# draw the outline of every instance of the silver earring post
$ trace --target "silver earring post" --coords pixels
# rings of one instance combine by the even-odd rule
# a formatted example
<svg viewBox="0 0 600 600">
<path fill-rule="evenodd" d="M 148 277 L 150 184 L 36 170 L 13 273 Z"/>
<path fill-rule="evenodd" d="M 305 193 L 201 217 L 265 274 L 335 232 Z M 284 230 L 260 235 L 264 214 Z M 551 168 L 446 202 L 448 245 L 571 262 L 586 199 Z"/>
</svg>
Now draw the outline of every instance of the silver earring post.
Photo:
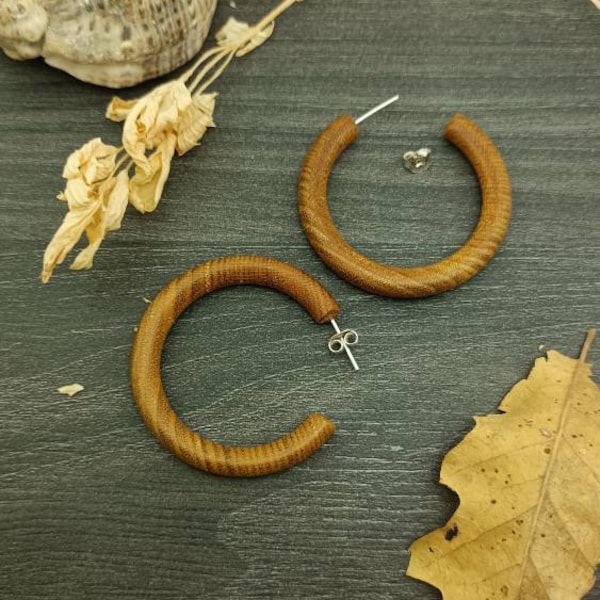
<svg viewBox="0 0 600 600">
<path fill-rule="evenodd" d="M 358 125 L 375 114 L 386 108 L 388 106 L 398 101 L 400 96 L 397 95 L 382 103 L 355 120 L 356 125 Z"/>
<path fill-rule="evenodd" d="M 345 351 L 350 360 L 355 371 L 359 371 L 359 367 L 350 348 L 358 343 L 358 335 L 356 331 L 349 329 L 341 330 L 335 320 L 331 320 L 331 323 L 336 333 L 330 338 L 328 345 L 330 352 L 338 355 Z"/>
</svg>

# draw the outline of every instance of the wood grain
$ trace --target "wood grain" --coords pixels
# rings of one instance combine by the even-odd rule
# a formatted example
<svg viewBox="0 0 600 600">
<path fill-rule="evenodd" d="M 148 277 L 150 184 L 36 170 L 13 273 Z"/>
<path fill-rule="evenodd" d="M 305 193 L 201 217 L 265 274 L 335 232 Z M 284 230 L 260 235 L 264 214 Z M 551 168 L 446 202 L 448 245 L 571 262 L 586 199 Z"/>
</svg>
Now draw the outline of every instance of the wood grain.
<svg viewBox="0 0 600 600">
<path fill-rule="evenodd" d="M 465 243 L 450 256 L 432 264 L 409 268 L 378 263 L 357 251 L 345 240 L 332 220 L 328 204 L 327 190 L 332 171 L 339 158 L 358 137 L 360 129 L 350 115 L 339 116 L 320 133 L 305 157 L 298 182 L 298 203 L 301 222 L 308 240 L 321 259 L 342 279 L 367 292 L 393 298 L 422 298 L 442 293 L 456 288 L 468 281 L 480 272 L 497 252 L 507 233 L 511 214 L 511 197 L 510 182 L 504 161 L 493 143 L 477 124 L 460 114 L 455 114 L 446 128 L 443 136 L 460 149 L 472 166 L 479 180 L 482 195 L 481 212 L 476 227 Z"/>
<path fill-rule="evenodd" d="M 161 358 L 168 334 L 181 315 L 191 304 L 213 292 L 230 286 L 251 285 L 274 289 L 287 295 L 302 305 L 318 324 L 329 323 L 339 315 L 340 306 L 324 287 L 306 273 L 284 262 L 256 255 L 221 257 L 195 266 L 168 283 L 153 300 L 142 317 L 133 344 L 131 359 L 131 384 L 133 396 L 145 424 L 161 444 L 181 460 L 191 466 L 214 475 L 230 477 L 256 477 L 274 474 L 297 465 L 317 451 L 334 433 L 336 425 L 322 414 L 312 413 L 294 430 L 271 442 L 250 446 L 235 446 L 216 443 L 198 434 L 185 425 L 173 409 L 164 391 L 161 372 Z"/>
<path fill-rule="evenodd" d="M 112 92 L 81 84 L 39 62 L 19 64 L 0 56 L 0 596 L 16 600 L 196 600 L 309 599 L 440 599 L 436 590 L 405 577 L 408 544 L 452 515 L 457 499 L 436 484 L 441 458 L 472 426 L 472 415 L 490 414 L 546 347 L 576 357 L 586 330 L 600 324 L 600 201 L 598 93 L 600 86 L 600 14 L 591 2 L 548 0 L 541 6 L 519 1 L 304 0 L 279 19 L 272 39 L 254 53 L 234 63 L 218 84 L 217 126 L 198 149 L 174 163 L 162 206 L 154 215 L 129 214 L 99 252 L 93 272 L 74 274 L 63 268 L 46 288 L 38 280 L 43 249 L 64 215 L 64 205 L 54 200 L 65 158 L 75 148 L 98 134 L 108 143 L 118 143 L 118 127 L 101 117 Z M 301 466 L 265 480 L 231 480 L 200 474 L 167 453 L 149 437 L 130 394 L 128 368 L 134 330 L 150 299 L 174 277 L 201 262 L 230 253 L 261 254 L 291 262 L 324 283 L 343 306 L 343 324 L 359 331 L 359 373 L 328 352 L 322 330 L 294 301 L 272 291 L 232 288 L 213 293 L 184 314 L 170 333 L 163 359 L 164 387 L 176 411 L 190 428 L 222 443 L 254 444 L 286 433 L 309 412 L 320 411 L 339 424 L 334 441 Z M 453 293 L 418 301 L 391 301 L 361 292 L 330 273 L 306 242 L 297 213 L 296 182 L 302 159 L 320 129 L 333 115 L 351 112 L 355 117 L 396 92 L 401 102 L 363 125 L 360 143 L 343 155 L 330 180 L 331 215 L 349 243 L 378 262 L 426 263 L 441 259 L 462 245 L 477 222 L 480 206 L 479 183 L 459 151 L 442 139 L 443 127 L 459 110 L 480 124 L 503 152 L 513 183 L 513 215 L 507 239 L 488 269 Z M 272 0 L 237 0 L 237 11 L 221 1 L 213 32 L 231 15 L 255 21 L 274 5 Z M 420 178 L 404 172 L 401 154 L 424 145 L 433 148 L 433 167 Z M 54 389 L 77 380 L 87 390 L 70 400 Z M 600 362 L 600 346 L 594 346 L 589 360 Z M 585 600 L 600 600 L 598 585 Z M 144 88 L 124 93 L 130 99 Z"/>
</svg>

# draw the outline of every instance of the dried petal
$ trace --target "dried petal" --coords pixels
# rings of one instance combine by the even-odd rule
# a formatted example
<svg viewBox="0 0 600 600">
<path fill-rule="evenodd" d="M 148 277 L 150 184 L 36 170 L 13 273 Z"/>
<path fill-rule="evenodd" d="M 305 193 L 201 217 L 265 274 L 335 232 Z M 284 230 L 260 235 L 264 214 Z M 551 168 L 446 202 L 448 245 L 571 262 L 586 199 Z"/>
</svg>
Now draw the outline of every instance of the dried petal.
<svg viewBox="0 0 600 600">
<path fill-rule="evenodd" d="M 90 243 L 87 247 L 81 250 L 69 268 L 74 271 L 91 269 L 93 266 L 93 260 L 104 238 L 99 236 L 94 240 L 96 241 Z"/>
<path fill-rule="evenodd" d="M 98 202 L 98 194 L 96 190 L 96 186 L 90 186 L 81 179 L 73 179 L 67 181 L 67 185 L 63 194 L 70 210 L 76 210 L 88 208 L 90 205 L 96 206 Z"/>
<path fill-rule="evenodd" d="M 94 217 L 100 203 L 99 199 L 95 202 L 90 201 L 74 207 L 67 213 L 61 225 L 54 235 L 45 252 L 43 261 L 42 282 L 46 284 L 49 280 L 55 267 L 63 262 L 66 256 L 76 244 Z"/>
<path fill-rule="evenodd" d="M 121 122 L 125 120 L 138 101 L 137 99 L 129 100 L 124 100 L 116 96 L 114 96 L 108 106 L 105 114 L 106 118 L 115 122 Z"/>
<path fill-rule="evenodd" d="M 247 35 L 250 29 L 249 24 L 238 20 L 233 17 L 230 17 L 223 27 L 216 33 L 215 38 L 218 45 L 223 46 L 237 43 Z"/>
<path fill-rule="evenodd" d="M 98 209 L 94 214 L 85 231 L 88 241 L 88 246 L 79 252 L 77 256 L 70 266 L 70 270 L 79 270 L 90 269 L 93 265 L 93 260 L 104 238 L 105 230 L 103 226 L 102 213 L 102 209 Z"/>
<path fill-rule="evenodd" d="M 70 384 L 72 385 L 63 386 L 57 389 L 57 392 L 61 394 L 67 395 L 71 397 L 85 390 L 84 386 L 80 384 Z"/>
<path fill-rule="evenodd" d="M 120 229 L 125 212 L 128 204 L 129 192 L 129 179 L 127 171 L 123 171 L 117 176 L 115 185 L 107 199 L 105 206 L 105 226 L 107 232 L 115 231 Z"/>
<path fill-rule="evenodd" d="M 113 146 L 104 144 L 100 138 L 95 138 L 71 154 L 67 160 L 63 172 L 63 178 L 70 180 L 75 178 L 82 177 L 85 181 L 89 185 L 107 178 L 114 169 L 116 157 L 119 149 Z"/>
<path fill-rule="evenodd" d="M 148 162 L 150 168 L 148 173 L 144 170 L 136 166 L 136 172 L 131 181 L 130 192 L 130 203 L 142 213 L 154 211 L 160 201 L 165 184 L 170 172 L 171 161 L 174 154 L 177 138 L 174 133 L 170 133 L 154 153 L 149 157 Z"/>
<path fill-rule="evenodd" d="M 123 171 L 117 176 L 100 189 L 101 205 L 94 215 L 85 231 L 89 245 L 80 252 L 70 267 L 73 270 L 80 270 L 92 268 L 95 255 L 108 232 L 118 230 L 122 222 L 128 202 L 129 192 L 129 180 L 127 171 Z"/>
<path fill-rule="evenodd" d="M 251 52 L 269 39 L 274 31 L 274 21 L 248 39 L 249 34 L 254 30 L 247 23 L 239 21 L 233 17 L 231 17 L 216 35 L 217 44 L 221 46 L 234 45 L 241 44 L 235 55 L 241 57 Z"/>
<path fill-rule="evenodd" d="M 181 119 L 178 125 L 178 135 L 176 148 L 180 157 L 196 146 L 204 135 L 209 127 L 216 127 L 212 117 L 214 112 L 217 94 L 213 93 L 194 96 L 192 105 L 182 114 Z"/>
<path fill-rule="evenodd" d="M 123 143 L 124 147 L 144 176 L 151 177 L 154 170 L 145 152 L 156 148 L 176 129 L 181 115 L 192 103 L 192 97 L 184 82 L 177 80 L 162 85 L 139 100 L 126 118 L 123 134 Z"/>
<path fill-rule="evenodd" d="M 163 141 L 166 132 L 177 128 L 181 115 L 194 103 L 190 92 L 184 82 L 180 81 L 176 81 L 161 99 L 157 116 L 154 122 L 148 129 L 148 137 L 152 144 L 149 148 L 155 148 Z"/>
</svg>

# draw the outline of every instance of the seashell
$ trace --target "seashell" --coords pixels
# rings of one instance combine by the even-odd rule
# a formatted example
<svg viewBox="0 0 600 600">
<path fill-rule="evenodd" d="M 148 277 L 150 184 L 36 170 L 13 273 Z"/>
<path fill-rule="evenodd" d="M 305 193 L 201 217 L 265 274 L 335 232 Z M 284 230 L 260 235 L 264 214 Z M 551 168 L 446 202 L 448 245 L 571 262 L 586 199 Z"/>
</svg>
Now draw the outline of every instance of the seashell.
<svg viewBox="0 0 600 600">
<path fill-rule="evenodd" d="M 197 54 L 206 38 L 218 0 L 0 0 L 0 46 L 9 57 L 19 60 L 43 57 L 48 64 L 63 70 L 84 81 L 112 88 L 127 87 L 169 72 L 183 64 Z"/>
</svg>

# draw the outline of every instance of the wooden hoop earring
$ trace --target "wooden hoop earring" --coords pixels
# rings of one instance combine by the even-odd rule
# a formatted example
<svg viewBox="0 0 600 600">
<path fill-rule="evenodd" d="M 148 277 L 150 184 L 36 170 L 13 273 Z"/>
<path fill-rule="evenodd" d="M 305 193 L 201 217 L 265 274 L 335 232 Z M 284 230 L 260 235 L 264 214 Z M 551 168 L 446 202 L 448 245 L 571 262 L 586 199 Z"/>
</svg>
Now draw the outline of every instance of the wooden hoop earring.
<svg viewBox="0 0 600 600">
<path fill-rule="evenodd" d="M 253 285 L 271 288 L 286 294 L 301 304 L 318 324 L 330 322 L 337 328 L 335 318 L 340 310 L 338 303 L 322 285 L 305 273 L 286 263 L 258 256 L 229 256 L 210 261 L 197 266 L 173 280 L 160 292 L 149 306 L 142 318 L 134 341 L 131 358 L 131 385 L 134 399 L 144 422 L 160 443 L 181 460 L 194 467 L 213 474 L 231 477 L 253 477 L 271 474 L 287 469 L 306 459 L 325 443 L 335 431 L 335 424 L 322 414 L 314 413 L 292 432 L 270 443 L 248 447 L 222 445 L 206 439 L 194 432 L 181 421 L 170 405 L 163 388 L 160 367 L 162 351 L 168 334 L 180 315 L 195 301 L 218 289 L 236 285 Z M 342 334 L 350 335 L 349 331 L 335 334 L 330 342 L 330 348 L 337 353 L 346 345 Z"/>
<path fill-rule="evenodd" d="M 340 156 L 357 138 L 359 133 L 358 124 L 366 117 L 356 120 L 348 115 L 342 115 L 325 128 L 311 147 L 305 159 L 299 178 L 299 211 L 302 225 L 309 242 L 321 259 L 339 276 L 356 287 L 375 294 L 395 298 L 414 298 L 431 296 L 456 288 L 478 274 L 496 253 L 507 232 L 511 214 L 511 190 L 509 177 L 503 159 L 493 143 L 481 128 L 461 114 L 455 114 L 444 132 L 444 137 L 457 147 L 471 164 L 480 182 L 482 200 L 479 221 L 466 243 L 452 255 L 436 263 L 412 268 L 404 268 L 380 264 L 359 253 L 343 238 L 332 220 L 328 205 L 327 194 L 328 181 L 333 167 Z"/>
</svg>

